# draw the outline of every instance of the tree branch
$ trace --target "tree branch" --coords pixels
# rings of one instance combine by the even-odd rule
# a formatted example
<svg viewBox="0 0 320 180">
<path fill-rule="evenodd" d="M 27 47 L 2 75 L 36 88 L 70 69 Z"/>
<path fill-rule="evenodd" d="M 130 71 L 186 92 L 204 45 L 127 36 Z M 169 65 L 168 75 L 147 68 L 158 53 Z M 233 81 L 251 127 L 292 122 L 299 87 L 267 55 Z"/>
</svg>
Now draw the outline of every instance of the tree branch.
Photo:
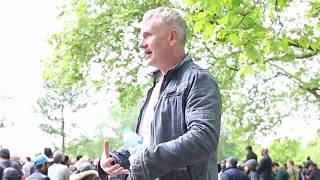
<svg viewBox="0 0 320 180">
<path fill-rule="evenodd" d="M 312 57 L 318 55 L 318 53 L 316 52 L 310 52 L 306 53 L 296 54 L 295 57 L 297 59 L 303 59 Z M 263 62 L 267 63 L 271 61 L 275 61 L 280 59 L 282 57 L 273 57 L 269 58 Z"/>
<path fill-rule="evenodd" d="M 214 59 L 218 59 L 220 57 L 215 56 L 215 55 L 210 49 L 204 41 L 202 41 L 202 43 L 207 51 L 209 52 Z"/>
<path fill-rule="evenodd" d="M 314 96 L 318 99 L 316 100 L 320 102 L 320 94 L 317 93 L 317 91 L 320 91 L 320 87 L 316 87 L 318 88 L 311 88 L 313 89 L 309 88 L 305 88 L 305 90 L 306 90 L 310 93 L 314 95 Z M 302 87 L 300 86 L 300 88 L 304 88 Z"/>
<path fill-rule="evenodd" d="M 305 84 L 304 83 L 303 81 L 297 78 L 292 74 L 288 72 L 279 66 L 270 62 L 267 62 L 268 64 L 280 70 L 281 72 L 282 70 L 282 73 L 280 72 L 282 75 L 286 76 L 291 79 L 295 80 L 297 82 L 301 85 Z"/>
<path fill-rule="evenodd" d="M 293 42 L 288 42 L 288 45 L 293 47 L 300 48 L 304 48 L 300 45 L 299 44 L 297 41 L 291 41 Z M 315 53 L 317 53 L 317 51 L 316 51 L 312 48 L 309 46 L 307 49 Z"/>
<path fill-rule="evenodd" d="M 297 78 L 292 74 L 288 72 L 279 66 L 274 64 L 270 62 L 266 62 L 270 65 L 278 69 L 283 72 L 278 72 L 285 76 L 297 82 L 298 82 L 299 86 L 301 89 L 306 91 L 312 94 L 316 97 L 319 102 L 320 100 L 320 94 L 317 93 L 317 91 L 320 91 L 320 87 L 314 88 L 307 88 L 304 86 L 308 83 L 303 82 L 302 80 Z"/>
<path fill-rule="evenodd" d="M 297 60 L 298 59 L 302 59 L 312 57 L 318 54 L 317 52 L 310 52 L 308 53 L 304 53 L 296 55 Z"/>
</svg>

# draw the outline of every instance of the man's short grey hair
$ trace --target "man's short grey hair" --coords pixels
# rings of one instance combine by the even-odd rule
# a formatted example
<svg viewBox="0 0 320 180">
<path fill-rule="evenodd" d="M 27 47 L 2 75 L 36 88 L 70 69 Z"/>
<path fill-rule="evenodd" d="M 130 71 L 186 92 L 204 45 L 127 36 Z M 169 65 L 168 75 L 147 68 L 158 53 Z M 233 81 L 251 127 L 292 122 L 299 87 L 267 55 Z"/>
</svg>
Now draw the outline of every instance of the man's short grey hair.
<svg viewBox="0 0 320 180">
<path fill-rule="evenodd" d="M 186 35 L 187 27 L 186 22 L 179 11 L 176 9 L 165 7 L 157 7 L 159 8 L 149 10 L 144 14 L 143 19 L 141 23 L 141 25 L 143 25 L 153 18 L 160 18 L 164 23 L 175 26 L 177 29 L 178 38 L 182 45 L 184 45 L 186 42 Z"/>
</svg>

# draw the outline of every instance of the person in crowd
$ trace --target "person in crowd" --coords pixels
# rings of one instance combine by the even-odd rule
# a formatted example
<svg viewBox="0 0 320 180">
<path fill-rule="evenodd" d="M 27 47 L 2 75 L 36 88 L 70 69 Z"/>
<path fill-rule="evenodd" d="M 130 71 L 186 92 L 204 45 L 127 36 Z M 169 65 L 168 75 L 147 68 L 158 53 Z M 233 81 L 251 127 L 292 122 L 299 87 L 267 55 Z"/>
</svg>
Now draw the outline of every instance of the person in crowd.
<svg viewBox="0 0 320 180">
<path fill-rule="evenodd" d="M 47 176 L 48 172 L 48 166 L 49 168 L 48 159 L 47 157 L 48 156 L 40 154 L 42 155 L 38 155 L 34 158 L 34 162 L 35 170 L 31 175 L 26 178 L 26 180 L 49 180 L 51 179 Z"/>
<path fill-rule="evenodd" d="M 45 149 L 44 147 L 44 155 L 46 155 L 48 159 L 51 158 L 53 158 L 53 153 L 50 147 L 46 147 Z"/>
<path fill-rule="evenodd" d="M 257 162 L 257 156 L 253 151 L 251 146 L 250 145 L 246 147 L 246 160 L 245 161 L 249 160 L 250 159 L 255 159 Z"/>
<path fill-rule="evenodd" d="M 268 149 L 266 148 L 262 148 L 261 151 L 261 155 L 262 157 L 259 163 L 259 165 L 257 169 L 257 172 L 259 176 L 260 180 L 274 180 L 274 176 L 272 170 L 272 161 L 268 154 Z"/>
<path fill-rule="evenodd" d="M 248 159 L 245 163 L 244 169 L 247 175 L 249 176 L 250 180 L 259 180 L 258 175 L 256 171 L 256 167 L 258 166 L 258 162 L 254 159 Z"/>
<path fill-rule="evenodd" d="M 309 155 L 304 163 L 303 161 L 303 163 L 305 168 L 308 169 L 309 165 L 313 164 L 314 163 L 311 159 Z"/>
<path fill-rule="evenodd" d="M 21 169 L 22 169 L 22 165 L 20 156 L 17 154 L 12 154 L 14 155 L 10 155 L 10 160 L 18 164 L 20 168 Z"/>
<path fill-rule="evenodd" d="M 220 176 L 220 180 L 249 180 L 249 178 L 244 172 L 237 168 L 237 159 L 234 157 L 228 157 L 226 160 L 226 168 L 222 173 Z"/>
<path fill-rule="evenodd" d="M 297 171 L 294 165 L 294 162 L 291 160 L 290 159 L 287 163 L 287 167 L 288 179 L 291 180 L 299 180 L 299 174 L 298 169 Z"/>
<path fill-rule="evenodd" d="M 49 167 L 48 171 L 48 175 L 51 180 L 69 180 L 69 174 L 70 176 L 69 170 L 67 166 L 63 164 L 65 158 L 64 153 L 60 152 L 61 151 L 56 151 L 55 153 L 54 151 L 53 158 L 54 160 L 52 165 Z"/>
<path fill-rule="evenodd" d="M 146 64 L 154 67 L 158 69 L 151 73 L 154 80 L 154 84 L 147 94 L 139 116 L 136 131 L 142 139 L 142 145 L 141 150 L 131 155 L 127 148 L 110 153 L 109 150 L 109 143 L 105 141 L 103 151 L 98 169 L 101 180 L 108 175 L 123 175 L 130 179 L 148 180 L 152 179 L 161 180 L 184 180 L 188 179 L 199 180 L 217 180 L 217 150 L 220 132 L 221 114 L 221 99 L 217 82 L 209 72 L 201 68 L 194 63 L 190 54 L 186 54 L 185 50 L 186 34 L 186 23 L 180 12 L 172 8 L 160 7 L 146 12 L 141 23 L 141 29 L 140 33 L 141 37 L 140 46 L 143 50 L 146 57 Z"/>
<path fill-rule="evenodd" d="M 68 167 L 69 167 L 71 163 L 70 159 L 68 155 L 65 155 L 65 158 L 63 164 L 67 166 Z"/>
<path fill-rule="evenodd" d="M 32 162 L 30 157 L 25 157 L 25 161 L 22 167 L 22 171 L 23 171 L 25 177 L 27 177 L 31 175 L 34 170 L 34 166 L 33 162 Z"/>
<path fill-rule="evenodd" d="M 277 172 L 278 174 L 279 164 L 276 162 L 272 162 L 272 171 L 274 176 L 276 176 Z"/>
<path fill-rule="evenodd" d="M 218 173 L 218 179 L 220 180 L 220 177 L 222 173 L 226 168 L 226 160 L 222 160 L 221 163 L 220 168 L 221 166 L 221 169 Z"/>
<path fill-rule="evenodd" d="M 272 165 L 272 170 L 275 177 L 275 180 L 288 180 L 288 175 L 287 171 L 286 164 L 281 165 L 283 166 L 278 166 L 280 165 L 276 162 L 273 162 Z"/>
<path fill-rule="evenodd" d="M 43 152 L 45 156 L 46 155 L 47 156 L 49 165 L 50 167 L 53 163 L 53 153 L 50 147 L 45 147 Z"/>
<path fill-rule="evenodd" d="M 308 171 L 309 171 L 309 175 L 307 175 L 306 179 L 309 180 L 320 180 L 320 172 L 318 168 L 316 163 L 313 162 L 309 164 Z"/>
<path fill-rule="evenodd" d="M 300 165 L 298 167 L 299 176 L 299 180 L 306 180 L 304 171 L 304 167 Z"/>
<path fill-rule="evenodd" d="M 10 151 L 6 148 L 2 148 L 0 151 L 0 179 L 5 180 L 9 179 L 16 180 L 20 180 L 24 178 L 23 172 L 22 171 L 20 165 L 15 162 L 10 160 Z"/>
</svg>

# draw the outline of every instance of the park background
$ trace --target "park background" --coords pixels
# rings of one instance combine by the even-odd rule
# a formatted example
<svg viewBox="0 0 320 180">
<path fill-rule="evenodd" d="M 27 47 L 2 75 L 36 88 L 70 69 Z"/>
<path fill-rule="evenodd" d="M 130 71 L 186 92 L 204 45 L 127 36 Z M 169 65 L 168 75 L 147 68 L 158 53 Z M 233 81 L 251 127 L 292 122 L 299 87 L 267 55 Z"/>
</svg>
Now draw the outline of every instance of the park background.
<svg viewBox="0 0 320 180">
<path fill-rule="evenodd" d="M 186 18 L 189 30 L 187 48 L 199 65 L 207 69 L 217 78 L 221 91 L 223 103 L 222 125 L 218 156 L 219 161 L 230 155 L 245 159 L 245 146 L 252 145 L 256 153 L 260 147 L 269 147 L 271 156 L 275 161 L 284 162 L 290 159 L 302 163 L 308 156 L 320 164 L 320 120 L 320 43 L 319 2 L 310 0 L 270 0 L 266 1 L 254 0 L 189 0 L 181 1 L 151 0 L 129 0 L 125 1 L 97 0 L 64 1 L 42 0 L 21 1 L 17 0 L 0 2 L 0 83 L 0 146 L 7 147 L 14 153 L 31 156 L 41 152 L 45 146 L 65 151 L 68 155 L 85 154 L 95 158 L 101 154 L 103 139 L 109 139 L 114 150 L 122 145 L 122 130 L 127 127 L 133 128 L 144 95 L 151 82 L 147 75 L 148 69 L 143 63 L 144 58 L 138 47 L 139 33 L 137 25 L 146 10 L 160 6 L 174 7 L 179 8 Z"/>
</svg>

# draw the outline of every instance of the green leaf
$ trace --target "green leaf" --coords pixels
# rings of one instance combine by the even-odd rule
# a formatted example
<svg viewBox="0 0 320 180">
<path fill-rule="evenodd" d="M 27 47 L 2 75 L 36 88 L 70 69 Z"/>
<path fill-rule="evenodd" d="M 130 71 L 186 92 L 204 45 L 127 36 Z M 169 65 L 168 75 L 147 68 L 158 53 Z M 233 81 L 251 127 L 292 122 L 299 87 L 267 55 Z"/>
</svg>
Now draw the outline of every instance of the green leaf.
<svg viewBox="0 0 320 180">
<path fill-rule="evenodd" d="M 205 40 L 208 40 L 212 35 L 214 31 L 215 27 L 215 25 L 210 24 L 207 26 L 206 27 L 203 33 L 205 36 Z"/>
<path fill-rule="evenodd" d="M 303 35 L 303 37 L 299 39 L 298 43 L 304 48 L 308 48 L 309 46 L 309 40 L 305 37 Z"/>
<path fill-rule="evenodd" d="M 315 43 L 310 43 L 310 47 L 315 50 L 320 50 L 320 45 L 319 41 L 320 43 L 320 38 L 318 38 Z"/>
<path fill-rule="evenodd" d="M 229 36 L 230 41 L 235 45 L 237 46 L 241 44 L 240 40 L 239 39 L 237 34 L 235 33 L 231 33 Z"/>
<path fill-rule="evenodd" d="M 246 28 L 250 29 L 248 28 L 253 28 L 255 24 L 254 18 L 253 20 L 252 18 L 247 16 L 247 18 L 246 16 L 243 20 L 243 24 L 247 27 Z"/>
<path fill-rule="evenodd" d="M 254 72 L 254 70 L 253 66 L 246 66 L 243 68 L 242 69 L 240 72 L 240 76 L 243 77 L 244 77 L 249 74 L 253 72 Z"/>
<path fill-rule="evenodd" d="M 288 7 L 287 6 L 287 0 L 278 0 L 278 4 L 280 8 Z"/>
<path fill-rule="evenodd" d="M 194 33 L 198 33 L 202 31 L 203 27 L 204 23 L 205 25 L 205 20 L 200 20 L 196 22 L 193 29 L 194 31 Z"/>
<path fill-rule="evenodd" d="M 249 58 L 254 61 L 255 61 L 259 58 L 259 54 L 255 48 L 254 47 L 250 47 L 247 51 L 246 54 L 248 57 Z"/>
<path fill-rule="evenodd" d="M 289 52 L 284 56 L 283 55 L 282 60 L 287 61 L 294 61 L 295 59 L 296 58 L 294 53 L 293 52 Z"/>
<path fill-rule="evenodd" d="M 232 6 L 236 8 L 239 7 L 242 1 L 243 0 L 232 0 Z"/>
<path fill-rule="evenodd" d="M 281 45 L 284 50 L 284 51 L 288 52 L 290 50 L 289 47 L 289 39 L 287 38 L 283 38 L 281 41 Z"/>
<path fill-rule="evenodd" d="M 263 64 L 259 63 L 257 67 L 258 69 L 258 70 L 262 71 L 266 71 L 267 70 L 265 64 Z"/>
<path fill-rule="evenodd" d="M 253 32 L 255 37 L 258 38 L 264 38 L 268 37 L 268 35 L 265 28 L 264 27 L 260 25 L 256 25 L 255 27 L 254 25 L 254 28 Z"/>
</svg>

